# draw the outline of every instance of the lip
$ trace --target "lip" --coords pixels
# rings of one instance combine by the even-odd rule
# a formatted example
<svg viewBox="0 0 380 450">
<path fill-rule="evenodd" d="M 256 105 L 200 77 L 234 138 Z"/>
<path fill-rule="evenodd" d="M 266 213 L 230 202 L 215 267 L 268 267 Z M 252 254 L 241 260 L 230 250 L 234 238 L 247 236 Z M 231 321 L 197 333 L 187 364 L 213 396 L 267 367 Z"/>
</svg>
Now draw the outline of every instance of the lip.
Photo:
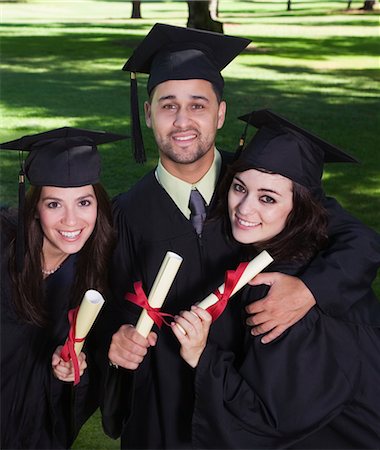
<svg viewBox="0 0 380 450">
<path fill-rule="evenodd" d="M 69 230 L 71 231 L 63 230 L 57 230 L 61 238 L 68 242 L 74 242 L 78 240 L 81 236 L 83 231 L 83 229 L 79 229 L 75 230 Z"/>
<path fill-rule="evenodd" d="M 260 222 L 256 222 L 248 221 L 242 218 L 235 214 L 235 222 L 236 226 L 242 229 L 247 230 L 251 230 L 256 228 L 260 226 L 261 224 Z"/>
<path fill-rule="evenodd" d="M 189 131 L 177 133 L 172 133 L 171 137 L 175 142 L 180 144 L 182 143 L 186 144 L 196 139 L 198 135 L 194 130 L 189 130 Z"/>
</svg>

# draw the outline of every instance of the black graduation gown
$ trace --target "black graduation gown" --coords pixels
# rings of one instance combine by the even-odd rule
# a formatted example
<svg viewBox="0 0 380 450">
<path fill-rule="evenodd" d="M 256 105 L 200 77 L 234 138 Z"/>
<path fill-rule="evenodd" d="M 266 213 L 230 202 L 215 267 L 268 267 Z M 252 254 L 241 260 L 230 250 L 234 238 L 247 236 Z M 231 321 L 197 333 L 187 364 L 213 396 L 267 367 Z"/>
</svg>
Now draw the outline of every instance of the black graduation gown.
<svg viewBox="0 0 380 450">
<path fill-rule="evenodd" d="M 193 421 L 193 444 L 195 448 L 248 449 L 280 448 L 315 449 L 380 449 L 380 304 L 371 291 L 367 289 L 368 295 L 361 303 L 366 305 L 361 312 L 353 309 L 338 320 L 323 313 L 318 307 L 314 307 L 305 317 L 272 343 L 264 345 L 260 343 L 260 337 L 253 337 L 244 323 L 243 306 L 254 298 L 260 298 L 268 291 L 266 286 L 247 288 L 242 296 L 232 299 L 224 313 L 218 320 L 225 322 L 232 313 L 236 316 L 236 308 L 241 310 L 240 321 L 244 336 L 225 326 L 226 337 L 233 333 L 240 344 L 235 343 L 234 350 L 224 350 L 211 336 L 196 369 L 195 384 L 195 401 Z"/>
<path fill-rule="evenodd" d="M 235 268 L 238 262 L 237 247 L 227 242 L 219 220 L 206 222 L 202 238 L 198 238 L 189 221 L 183 216 L 170 197 L 156 180 L 154 172 L 150 172 L 126 193 L 115 198 L 115 222 L 119 234 L 111 274 L 111 284 L 114 300 L 106 306 L 111 321 L 115 322 L 114 331 L 123 323 L 135 323 L 140 310 L 123 299 L 126 292 L 132 292 L 132 282 L 141 280 L 147 295 L 167 250 L 173 251 L 182 256 L 184 260 L 163 307 L 163 311 L 175 314 L 202 299 L 222 283 L 225 270 Z M 112 437 L 122 436 L 122 448 L 191 448 L 191 425 L 194 395 L 193 388 L 194 372 L 179 356 L 179 344 L 169 328 L 160 329 L 157 346 L 151 349 L 136 372 L 109 369 L 102 412 L 104 431 Z M 347 239 L 353 239 L 355 245 L 341 252 L 341 258 L 334 255 L 332 266 L 343 266 L 348 259 L 356 260 L 357 273 L 353 285 L 364 276 L 374 277 L 380 258 L 380 243 L 374 239 L 374 232 L 366 229 L 355 219 L 342 212 L 335 200 L 326 200 L 326 205 L 331 215 L 335 220 L 331 232 L 334 236 L 331 242 L 338 252 L 343 249 Z M 317 297 L 318 274 L 323 273 L 330 257 L 328 251 L 313 265 L 314 277 L 309 277 L 310 284 L 314 284 L 313 292 Z M 345 293 L 345 297 L 330 297 L 325 303 L 356 302 L 362 298 L 353 289 Z M 218 343 L 227 347 L 230 343 L 224 339 L 223 327 L 217 321 L 212 330 L 213 335 Z M 351 272 L 338 271 L 335 281 L 337 285 L 344 284 L 346 278 L 352 276 Z M 361 234 L 356 232 L 362 227 Z"/>
<path fill-rule="evenodd" d="M 192 225 L 182 214 L 151 172 L 126 194 L 121 195 L 116 199 L 115 210 L 115 222 L 118 226 L 118 243 L 111 278 L 111 285 L 117 298 L 122 299 L 125 293 L 132 290 L 131 281 L 142 280 L 146 294 L 148 294 L 167 251 L 173 251 L 183 257 L 183 262 L 163 307 L 164 311 L 174 314 L 206 296 L 213 288 L 221 284 L 226 268 L 236 268 L 237 258 L 237 247 L 229 244 L 224 240 L 220 221 L 210 221 L 205 224 L 201 237 L 198 237 Z M 134 401 L 130 418 L 124 425 L 122 436 L 122 448 L 191 448 L 191 422 L 193 398 L 193 371 L 179 356 L 179 345 L 170 328 L 164 326 L 159 332 L 159 338 L 156 348 L 152 348 L 135 374 L 135 388 L 133 392 Z M 121 312 L 117 314 L 124 323 L 134 323 L 141 310 L 125 300 L 121 300 Z M 108 411 L 103 411 L 103 420 L 106 432 L 116 437 L 117 433 L 108 422 Z M 106 397 L 113 394 L 106 391 Z M 125 402 L 124 409 L 129 408 Z M 118 373 L 126 372 L 121 369 Z"/>
<path fill-rule="evenodd" d="M 68 448 L 72 443 L 84 421 L 93 413 L 98 403 L 95 386 L 90 385 L 87 369 L 75 389 L 71 383 L 63 383 L 53 376 L 51 368 L 51 357 L 57 346 L 64 344 L 69 328 L 67 313 L 69 309 L 69 295 L 75 271 L 75 255 L 70 256 L 58 271 L 44 280 L 50 325 L 44 328 L 24 323 L 18 318 L 11 301 L 11 290 L 6 257 L 8 243 L 2 233 L 1 295 L 1 449 L 27 448 L 32 449 L 49 449 Z"/>
</svg>

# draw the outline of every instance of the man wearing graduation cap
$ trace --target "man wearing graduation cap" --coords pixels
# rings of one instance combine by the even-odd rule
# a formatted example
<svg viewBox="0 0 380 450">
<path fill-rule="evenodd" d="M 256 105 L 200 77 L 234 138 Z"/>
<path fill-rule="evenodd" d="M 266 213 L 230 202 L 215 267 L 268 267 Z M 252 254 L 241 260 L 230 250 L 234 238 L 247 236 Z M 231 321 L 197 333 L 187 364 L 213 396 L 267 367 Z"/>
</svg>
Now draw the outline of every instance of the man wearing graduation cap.
<svg viewBox="0 0 380 450">
<path fill-rule="evenodd" d="M 223 126 L 226 105 L 222 99 L 223 85 L 221 70 L 248 45 L 249 40 L 208 32 L 156 24 L 126 63 L 123 69 L 131 72 L 132 83 L 131 88 L 133 134 L 136 160 L 143 161 L 142 142 L 138 118 L 136 72 L 149 73 L 148 87 L 149 101 L 145 103 L 146 124 L 153 130 L 159 151 L 160 158 L 157 168 L 148 174 L 126 193 L 115 199 L 115 218 L 118 230 L 118 244 L 115 253 L 111 284 L 120 323 L 128 324 L 135 323 L 140 311 L 124 299 L 125 293 L 133 291 L 133 282 L 142 281 L 143 288 L 148 295 L 166 251 L 173 251 L 183 257 L 183 262 L 164 305 L 165 312 L 175 314 L 201 300 L 221 284 L 226 270 L 236 268 L 239 257 L 238 246 L 224 238 L 221 221 L 204 219 L 210 217 L 216 202 L 214 191 L 232 155 L 215 149 L 215 137 L 217 130 Z M 191 427 L 194 405 L 194 371 L 180 359 L 177 341 L 169 328 L 162 328 L 156 345 L 156 335 L 152 333 L 145 339 L 131 326 L 124 325 L 113 335 L 108 357 L 119 369 L 110 368 L 108 382 L 122 390 L 133 388 L 133 392 L 124 393 L 122 399 L 133 398 L 133 402 L 122 402 L 111 411 L 108 399 L 115 396 L 110 389 L 106 394 L 107 407 L 103 411 L 103 422 L 106 432 L 115 438 L 121 434 L 121 448 L 192 448 L 192 434 L 197 432 Z M 282 330 L 299 320 L 315 303 L 313 295 L 299 278 L 282 275 L 271 290 L 272 298 L 290 297 L 296 305 L 290 313 L 281 311 L 286 318 L 281 323 Z M 212 339 L 221 340 L 223 328 L 216 322 L 212 330 Z M 255 332 L 270 331 L 258 323 Z M 148 351 L 149 345 L 156 346 Z"/>
</svg>

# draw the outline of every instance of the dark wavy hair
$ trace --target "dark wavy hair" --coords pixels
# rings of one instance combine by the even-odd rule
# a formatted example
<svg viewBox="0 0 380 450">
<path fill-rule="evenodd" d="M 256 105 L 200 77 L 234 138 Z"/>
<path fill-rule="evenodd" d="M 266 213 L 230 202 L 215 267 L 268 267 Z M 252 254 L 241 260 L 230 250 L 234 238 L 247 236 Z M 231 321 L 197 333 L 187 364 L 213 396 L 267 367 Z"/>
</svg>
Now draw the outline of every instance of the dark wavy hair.
<svg viewBox="0 0 380 450">
<path fill-rule="evenodd" d="M 25 255 L 23 271 L 19 274 L 16 269 L 15 240 L 11 243 L 10 252 L 10 273 L 12 284 L 12 297 L 15 308 L 19 316 L 23 321 L 43 327 L 47 322 L 47 316 L 44 295 L 41 259 L 43 240 L 43 233 L 39 221 L 36 217 L 36 211 L 42 188 L 31 186 L 26 195 L 24 220 L 26 233 L 25 240 Z M 78 254 L 75 279 L 71 290 L 70 307 L 75 307 L 79 305 L 86 290 L 95 289 L 104 294 L 107 288 L 108 276 L 108 265 L 115 242 L 115 233 L 113 228 L 111 204 L 107 193 L 100 184 L 94 184 L 93 188 L 97 199 L 97 219 L 93 232 Z"/>
<path fill-rule="evenodd" d="M 244 250 L 244 254 L 250 257 L 262 250 L 267 250 L 277 262 L 299 261 L 302 262 L 309 261 L 316 253 L 327 245 L 328 236 L 327 231 L 328 219 L 327 212 L 320 200 L 313 195 L 311 191 L 296 182 L 292 181 L 293 185 L 293 207 L 286 220 L 284 229 L 279 234 L 268 240 L 253 244 L 241 244 Z M 237 160 L 228 167 L 223 179 L 218 189 L 218 202 L 214 217 L 222 217 L 225 231 L 230 239 L 234 240 L 231 229 L 228 213 L 228 194 L 233 178 L 238 173 L 240 173 L 253 168 L 242 161 Z M 255 168 L 257 170 L 268 173 L 272 173 L 263 169 Z"/>
</svg>

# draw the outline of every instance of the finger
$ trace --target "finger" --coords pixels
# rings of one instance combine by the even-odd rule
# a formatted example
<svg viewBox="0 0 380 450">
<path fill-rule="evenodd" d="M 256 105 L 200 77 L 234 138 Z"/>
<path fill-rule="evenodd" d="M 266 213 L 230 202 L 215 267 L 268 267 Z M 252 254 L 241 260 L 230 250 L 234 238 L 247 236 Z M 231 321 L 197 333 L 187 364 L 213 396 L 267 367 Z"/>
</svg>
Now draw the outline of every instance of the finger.
<svg viewBox="0 0 380 450">
<path fill-rule="evenodd" d="M 261 324 L 252 328 L 251 333 L 252 335 L 257 336 L 266 333 L 270 332 L 271 330 L 275 328 L 275 326 L 277 325 L 270 321 Z"/>
<path fill-rule="evenodd" d="M 181 345 L 185 343 L 188 339 L 186 332 L 178 323 L 174 322 L 172 322 L 171 325 L 172 330 L 178 340 Z"/>
<path fill-rule="evenodd" d="M 174 319 L 177 324 L 178 325 L 184 330 L 186 334 L 191 334 L 192 336 L 195 332 L 195 329 L 192 323 L 187 320 L 188 319 L 184 317 L 179 315 L 176 315 Z M 191 316 L 195 319 L 194 315 L 190 314 L 187 310 L 186 313 Z M 199 321 L 199 317 L 197 320 Z"/>
<path fill-rule="evenodd" d="M 247 324 L 251 326 L 257 326 L 266 322 L 270 320 L 271 318 L 272 317 L 265 313 L 259 313 L 249 316 L 246 320 L 246 324 Z"/>
<path fill-rule="evenodd" d="M 276 273 L 274 272 L 268 272 L 264 273 L 260 273 L 253 278 L 253 279 L 248 282 L 248 284 L 253 285 L 260 285 L 262 284 L 271 285 L 276 281 L 277 277 Z"/>
<path fill-rule="evenodd" d="M 287 327 L 282 326 L 278 326 L 271 330 L 271 331 L 261 338 L 261 342 L 264 344 L 270 343 L 271 342 L 279 337 L 287 328 Z"/>
<path fill-rule="evenodd" d="M 265 309 L 265 305 L 264 300 L 258 300 L 260 301 L 255 301 L 249 304 L 245 307 L 246 312 L 249 314 L 255 314 L 263 312 Z"/>
<path fill-rule="evenodd" d="M 210 325 L 212 321 L 212 317 L 210 313 L 202 308 L 199 307 L 195 305 L 193 305 L 190 312 L 197 315 L 201 320 L 207 323 L 210 323 Z"/>
<path fill-rule="evenodd" d="M 150 346 L 155 346 L 157 342 L 158 337 L 156 333 L 154 332 L 150 332 L 147 338 Z"/>
</svg>

